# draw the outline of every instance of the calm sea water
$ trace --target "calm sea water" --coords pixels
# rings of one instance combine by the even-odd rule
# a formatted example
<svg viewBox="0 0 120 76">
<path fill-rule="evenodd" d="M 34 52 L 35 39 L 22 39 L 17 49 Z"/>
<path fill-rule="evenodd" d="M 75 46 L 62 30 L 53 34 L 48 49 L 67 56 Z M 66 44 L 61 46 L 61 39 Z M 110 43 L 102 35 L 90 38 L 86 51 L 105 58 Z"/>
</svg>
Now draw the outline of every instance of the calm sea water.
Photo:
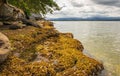
<svg viewBox="0 0 120 76">
<path fill-rule="evenodd" d="M 74 34 L 74 38 L 75 38 L 81 41 L 84 46 L 85 50 L 86 50 L 85 53 L 86 54 L 90 56 L 90 55 L 98 60 L 101 60 L 99 61 L 103 62 L 105 69 L 105 74 L 101 75 L 104 76 L 120 76 L 120 22 L 118 21 L 54 21 L 55 27 L 61 32 L 70 32 Z"/>
</svg>

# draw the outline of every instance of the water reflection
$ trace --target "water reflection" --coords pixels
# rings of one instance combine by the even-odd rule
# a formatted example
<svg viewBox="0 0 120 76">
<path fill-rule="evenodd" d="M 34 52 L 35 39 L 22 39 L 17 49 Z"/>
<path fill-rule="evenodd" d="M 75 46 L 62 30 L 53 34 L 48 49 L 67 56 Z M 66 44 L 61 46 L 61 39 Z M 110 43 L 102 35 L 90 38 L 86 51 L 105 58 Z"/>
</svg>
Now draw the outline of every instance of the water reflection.
<svg viewBox="0 0 120 76">
<path fill-rule="evenodd" d="M 97 21 L 99 22 L 92 21 L 94 22 L 86 21 L 66 22 L 62 21 L 64 22 L 55 22 L 55 27 L 62 32 L 72 32 L 74 34 L 75 38 L 79 39 L 83 44 L 88 53 L 89 53 L 95 57 L 97 59 L 103 61 L 103 62 L 105 66 L 105 68 L 108 72 L 107 76 L 120 76 L 120 67 L 119 69 L 120 65 L 120 45 L 119 47 L 120 43 L 120 22 L 105 22 L 101 21 L 103 22 Z"/>
</svg>

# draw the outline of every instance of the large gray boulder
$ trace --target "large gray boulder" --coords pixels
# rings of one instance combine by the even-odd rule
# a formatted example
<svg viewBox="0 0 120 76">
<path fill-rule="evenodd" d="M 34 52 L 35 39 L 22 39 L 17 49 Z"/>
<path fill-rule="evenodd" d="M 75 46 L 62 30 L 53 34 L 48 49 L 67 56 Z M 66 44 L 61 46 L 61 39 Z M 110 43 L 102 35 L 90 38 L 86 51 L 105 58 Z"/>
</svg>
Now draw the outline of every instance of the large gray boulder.
<svg viewBox="0 0 120 76">
<path fill-rule="evenodd" d="M 0 4 L 0 20 L 9 21 L 7 20 L 13 21 L 11 20 L 16 20 L 20 19 L 25 18 L 25 16 L 24 12 L 20 9 L 16 7 L 6 3 L 4 4 Z"/>
<path fill-rule="evenodd" d="M 9 40 L 5 35 L 0 32 L 0 63 L 2 63 L 7 57 L 10 51 L 10 44 Z"/>
</svg>

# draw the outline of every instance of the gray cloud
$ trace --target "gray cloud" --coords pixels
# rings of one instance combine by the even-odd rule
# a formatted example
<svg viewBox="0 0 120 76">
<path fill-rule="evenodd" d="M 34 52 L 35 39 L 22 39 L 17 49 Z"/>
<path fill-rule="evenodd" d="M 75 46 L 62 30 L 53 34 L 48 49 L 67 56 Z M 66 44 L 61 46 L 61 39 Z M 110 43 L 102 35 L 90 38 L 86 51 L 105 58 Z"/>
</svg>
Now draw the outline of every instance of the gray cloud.
<svg viewBox="0 0 120 76">
<path fill-rule="evenodd" d="M 95 3 L 104 5 L 111 6 L 115 6 L 120 7 L 120 0 L 91 0 Z"/>
<path fill-rule="evenodd" d="M 102 14 L 109 13 L 106 11 L 96 11 L 92 10 L 94 11 L 79 11 L 79 13 L 97 13 Z"/>
<path fill-rule="evenodd" d="M 71 1 L 72 6 L 75 7 L 80 7 L 84 6 L 84 5 L 77 2 Z"/>
<path fill-rule="evenodd" d="M 81 18 L 94 16 L 98 16 L 101 17 L 99 16 L 110 17 L 120 17 L 120 0 L 56 0 L 57 3 L 62 7 L 63 7 L 60 11 L 56 11 L 52 14 L 53 15 L 49 14 L 46 16 L 50 18 L 66 17 L 81 17 Z"/>
</svg>

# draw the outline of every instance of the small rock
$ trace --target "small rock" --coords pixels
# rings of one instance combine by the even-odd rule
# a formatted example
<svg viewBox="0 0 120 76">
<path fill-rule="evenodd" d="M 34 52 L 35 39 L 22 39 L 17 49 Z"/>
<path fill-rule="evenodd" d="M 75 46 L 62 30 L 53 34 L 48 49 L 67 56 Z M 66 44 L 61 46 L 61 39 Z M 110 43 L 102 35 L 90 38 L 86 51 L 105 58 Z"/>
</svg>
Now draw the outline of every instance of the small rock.
<svg viewBox="0 0 120 76">
<path fill-rule="evenodd" d="M 3 26 L 3 22 L 0 22 L 0 26 Z"/>
<path fill-rule="evenodd" d="M 36 21 L 37 24 L 43 28 L 54 28 L 54 26 L 53 22 L 43 20 L 40 20 Z"/>
<path fill-rule="evenodd" d="M 39 26 L 43 28 L 43 26 L 42 21 L 36 21 L 36 22 Z"/>
<path fill-rule="evenodd" d="M 13 23 L 9 21 L 6 21 L 2 23 L 5 25 L 11 25 Z"/>
<path fill-rule="evenodd" d="M 42 23 L 45 28 L 53 28 L 54 27 L 53 22 L 47 21 L 43 21 L 43 23 Z"/>
<path fill-rule="evenodd" d="M 72 33 L 63 33 L 63 35 L 67 36 L 65 37 L 73 38 L 74 37 Z"/>
<path fill-rule="evenodd" d="M 33 60 L 39 62 L 42 61 L 49 62 L 49 59 L 41 55 L 41 53 L 37 53 L 37 56 L 35 60 Z"/>
<path fill-rule="evenodd" d="M 22 22 L 28 26 L 32 26 L 41 28 L 41 25 L 40 27 L 36 21 L 35 21 L 24 19 L 22 19 Z"/>
<path fill-rule="evenodd" d="M 10 29 L 21 29 L 25 27 L 26 27 L 26 25 L 19 22 L 15 22 L 11 24 L 9 28 Z"/>
<path fill-rule="evenodd" d="M 9 40 L 4 34 L 0 33 L 0 63 L 4 61 L 7 57 L 9 52 L 10 52 L 10 44 Z"/>
</svg>

